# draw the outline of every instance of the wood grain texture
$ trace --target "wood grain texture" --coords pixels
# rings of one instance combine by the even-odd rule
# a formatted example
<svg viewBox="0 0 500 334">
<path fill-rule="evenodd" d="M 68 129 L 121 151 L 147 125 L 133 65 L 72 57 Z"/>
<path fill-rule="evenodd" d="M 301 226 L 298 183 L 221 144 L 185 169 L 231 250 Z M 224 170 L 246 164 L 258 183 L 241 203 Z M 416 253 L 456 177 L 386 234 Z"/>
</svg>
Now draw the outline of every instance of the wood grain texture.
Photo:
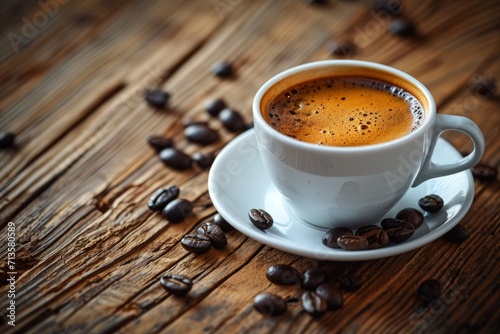
<svg viewBox="0 0 500 334">
<path fill-rule="evenodd" d="M 471 237 L 459 245 L 439 239 L 415 251 L 385 259 L 348 263 L 326 263 L 281 252 L 257 242 L 236 231 L 228 232 L 228 247 L 199 255 L 189 254 L 180 246 L 179 239 L 216 214 L 207 192 L 207 171 L 195 168 L 180 172 L 165 167 L 144 140 L 152 133 L 174 138 L 175 145 L 190 154 L 200 151 L 216 153 L 237 135 L 226 131 L 217 119 L 211 119 L 202 108 L 208 99 L 222 97 L 251 123 L 251 102 L 257 89 L 269 78 L 282 70 L 309 61 L 337 58 L 361 59 L 389 64 L 413 75 L 431 90 L 441 113 L 468 116 L 482 128 L 487 146 L 482 162 L 498 168 L 500 161 L 499 147 L 500 7 L 497 1 L 402 1 L 398 16 L 374 12 L 367 1 L 331 1 L 325 6 L 311 6 L 305 1 L 131 1 L 68 1 L 16 51 L 7 38 L 0 42 L 0 131 L 8 129 L 17 133 L 17 148 L 0 151 L 0 224 L 3 241 L 9 221 L 15 222 L 17 242 L 16 327 L 8 326 L 5 315 L 0 323 L 2 333 L 216 333 L 494 333 L 499 332 L 499 181 L 488 183 L 476 181 L 475 202 L 461 223 L 471 231 Z M 264 277 L 268 265 L 287 262 L 301 271 L 323 265 L 335 273 L 348 272 L 362 276 L 366 282 L 358 292 L 344 292 L 345 306 L 316 320 L 304 312 L 299 302 L 290 303 L 285 316 L 264 318 L 251 307 L 254 296 L 263 291 L 293 297 L 299 296 L 299 286 L 275 286 Z M 195 203 L 194 215 L 179 225 L 168 224 L 160 215 L 146 208 L 147 199 L 157 188 L 176 183 L 181 189 L 181 196 Z M 25 17 L 31 21 L 42 10 L 39 3 L 8 1 L 1 15 L 1 31 L 21 34 Z M 185 118 L 208 121 L 220 134 L 222 139 L 204 148 L 185 141 L 182 124 Z M 184 299 L 170 295 L 159 285 L 159 277 L 169 271 L 193 277 L 194 287 Z M 437 278 L 444 284 L 444 297 L 432 305 L 421 303 L 415 295 L 419 283 L 428 278 Z M 173 95 L 167 110 L 154 110 L 143 101 L 142 94 L 147 87 L 162 87 Z M 405 17 L 416 23 L 418 36 L 404 39 L 387 33 L 389 23 L 397 17 Z M 473 92 L 468 81 L 478 74 L 497 81 L 497 91 L 488 100 Z M 348 56 L 331 56 L 329 46 L 338 38 L 355 41 L 359 52 Z M 219 60 L 232 62 L 237 77 L 222 81 L 211 74 L 210 67 Z M 7 243 L 0 244 L 1 267 L 0 309 L 7 309 L 6 265 Z M 463 152 L 473 149 L 466 135 L 448 132 L 443 136 Z"/>
</svg>

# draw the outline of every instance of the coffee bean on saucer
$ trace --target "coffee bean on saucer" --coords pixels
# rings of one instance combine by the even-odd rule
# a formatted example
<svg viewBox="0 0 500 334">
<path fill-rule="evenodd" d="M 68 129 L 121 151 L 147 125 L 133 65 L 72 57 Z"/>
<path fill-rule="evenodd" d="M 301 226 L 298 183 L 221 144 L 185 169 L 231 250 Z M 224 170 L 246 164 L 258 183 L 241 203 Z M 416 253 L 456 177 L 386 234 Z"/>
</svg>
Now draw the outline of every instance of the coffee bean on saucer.
<svg viewBox="0 0 500 334">
<path fill-rule="evenodd" d="M 322 238 L 322 243 L 328 247 L 333 248 L 340 248 L 340 247 L 337 242 L 338 238 L 345 235 L 353 235 L 352 230 L 348 228 L 342 227 L 339 227 L 331 229 L 324 234 Z"/>
<path fill-rule="evenodd" d="M 202 153 L 198 152 L 193 155 L 193 160 L 200 168 L 205 169 L 211 166 L 215 158 L 214 154 L 210 152 Z"/>
<path fill-rule="evenodd" d="M 476 75 L 470 80 L 469 85 L 475 95 L 483 99 L 487 99 L 495 95 L 496 89 L 496 84 L 494 79 L 490 77 L 490 78 L 480 75 Z"/>
<path fill-rule="evenodd" d="M 414 225 L 403 220 L 390 218 L 385 218 L 387 219 L 382 220 L 381 224 L 384 229 L 387 233 L 390 241 L 394 243 L 400 243 L 405 241 L 409 239 L 414 233 L 415 229 Z"/>
<path fill-rule="evenodd" d="M 205 110 L 206 110 L 208 114 L 215 117 L 219 115 L 220 111 L 226 108 L 226 106 L 227 106 L 225 101 L 221 99 L 216 99 L 210 101 L 205 104 Z"/>
<path fill-rule="evenodd" d="M 363 237 L 367 239 L 369 244 L 367 249 L 372 249 L 381 248 L 387 246 L 389 242 L 389 237 L 387 233 L 384 229 L 383 229 L 379 227 L 375 228 L 367 228 L 363 231 L 359 232 L 360 228 L 356 233 L 357 235 Z"/>
<path fill-rule="evenodd" d="M 13 147 L 15 142 L 15 136 L 12 132 L 6 131 L 4 132 L 0 132 L 0 149 L 4 149 Z"/>
<path fill-rule="evenodd" d="M 206 124 L 201 124 L 192 124 L 188 126 L 184 129 L 184 133 L 187 139 L 191 142 L 203 145 L 208 145 L 218 140 L 219 140 L 219 135 L 217 131 L 211 128 Z"/>
<path fill-rule="evenodd" d="M 222 78 L 226 78 L 234 76 L 234 72 L 231 64 L 227 62 L 222 61 L 213 65 L 212 69 L 212 73 L 218 77 Z"/>
<path fill-rule="evenodd" d="M 227 222 L 219 213 L 216 213 L 213 218 L 213 220 L 212 222 L 220 227 L 224 232 L 228 232 L 235 229 L 234 228 L 234 227 Z"/>
<path fill-rule="evenodd" d="M 233 132 L 237 132 L 241 131 L 246 130 L 246 125 L 244 120 L 240 113 L 238 111 L 227 108 L 224 108 L 219 114 L 219 118 L 222 123 L 227 130 Z"/>
<path fill-rule="evenodd" d="M 180 190 L 177 186 L 174 185 L 164 189 L 158 189 L 150 198 L 147 205 L 151 210 L 156 211 L 163 210 L 166 205 L 177 198 L 179 196 Z"/>
<path fill-rule="evenodd" d="M 465 241 L 470 235 L 470 233 L 468 229 L 464 226 L 460 224 L 457 224 L 457 225 L 450 230 L 450 231 L 443 235 L 443 239 L 450 242 L 457 243 Z"/>
<path fill-rule="evenodd" d="M 192 163 L 192 159 L 186 154 L 180 150 L 173 148 L 166 148 L 160 151 L 159 156 L 160 160 L 166 165 L 174 169 L 179 170 L 183 170 L 191 167 Z"/>
<path fill-rule="evenodd" d="M 248 214 L 250 220 L 254 225 L 255 226 L 260 229 L 266 229 L 270 228 L 273 224 L 273 219 L 271 215 L 264 210 L 262 209 L 251 209 Z"/>
<path fill-rule="evenodd" d="M 328 309 L 328 305 L 326 300 L 317 294 L 313 291 L 306 291 L 302 294 L 301 298 L 303 309 L 309 314 L 314 317 L 321 317 L 326 313 Z"/>
<path fill-rule="evenodd" d="M 333 55 L 339 56 L 343 56 L 345 57 L 353 55 L 357 52 L 357 48 L 356 45 L 351 42 L 345 41 L 333 41 L 330 47 L 330 53 Z"/>
<path fill-rule="evenodd" d="M 211 245 L 216 249 L 220 249 L 226 246 L 227 244 L 227 239 L 223 231 L 218 225 L 211 223 L 206 223 L 201 226 L 197 229 L 198 234 L 202 234 L 206 236 L 210 239 Z"/>
<path fill-rule="evenodd" d="M 380 229 L 380 227 L 376 225 L 366 225 L 357 229 L 355 233 L 356 236 L 360 236 L 367 233 L 371 231 Z"/>
<path fill-rule="evenodd" d="M 257 295 L 254 299 L 253 305 L 256 310 L 261 314 L 270 316 L 273 315 L 278 315 L 282 314 L 286 311 L 287 307 L 287 303 L 285 299 L 277 295 L 269 293 L 262 293 Z"/>
<path fill-rule="evenodd" d="M 474 177 L 478 180 L 484 182 L 492 182 L 497 179 L 498 171 L 496 168 L 490 166 L 484 165 L 479 164 L 471 168 L 471 171 Z"/>
<path fill-rule="evenodd" d="M 189 252 L 200 254 L 208 251 L 211 247 L 211 243 L 210 238 L 205 235 L 201 234 L 189 234 L 184 236 L 181 240 L 181 246 Z"/>
<path fill-rule="evenodd" d="M 419 206 L 425 211 L 432 213 L 434 213 L 438 211 L 443 207 L 444 203 L 443 199 L 440 196 L 433 194 L 425 196 L 418 201 Z"/>
<path fill-rule="evenodd" d="M 167 219 L 170 223 L 177 223 L 181 222 L 191 215 L 193 208 L 193 204 L 189 201 L 185 199 L 175 199 L 166 205 L 162 212 L 163 217 Z"/>
<path fill-rule="evenodd" d="M 277 265 L 272 265 L 267 269 L 266 274 L 267 279 L 273 283 L 277 284 L 286 285 L 295 284 L 301 282 L 301 276 L 297 269 L 289 265 L 283 264 L 275 264 Z"/>
<path fill-rule="evenodd" d="M 340 290 L 336 287 L 334 283 L 326 283 L 318 286 L 315 290 L 316 294 L 326 300 L 329 310 L 335 310 L 341 308 L 343 304 L 343 298 Z"/>
<path fill-rule="evenodd" d="M 170 94 L 160 89 L 146 89 L 144 92 L 144 97 L 147 102 L 152 106 L 158 108 L 164 108 L 167 104 L 170 98 Z"/>
<path fill-rule="evenodd" d="M 165 138 L 161 136 L 156 135 L 152 135 L 147 138 L 147 143 L 158 152 L 166 148 L 170 148 L 173 147 L 173 140 L 170 138 Z"/>
<path fill-rule="evenodd" d="M 337 240 L 338 245 L 343 249 L 348 250 L 363 250 L 368 249 L 369 245 L 369 242 L 365 237 L 361 236 L 347 235 L 346 235 L 339 237 Z"/>
<path fill-rule="evenodd" d="M 341 286 L 345 289 L 350 291 L 357 290 L 364 284 L 363 280 L 360 276 L 351 274 L 343 274 L 339 275 L 338 280 Z"/>
<path fill-rule="evenodd" d="M 418 290 L 418 295 L 421 300 L 429 302 L 433 300 L 438 299 L 441 297 L 442 293 L 442 286 L 440 282 L 438 280 L 434 279 L 429 279 L 424 281 L 419 285 Z"/>
<path fill-rule="evenodd" d="M 318 268 L 313 268 L 315 269 L 310 269 L 305 272 L 304 273 L 302 277 L 302 287 L 307 290 L 312 290 L 316 289 L 316 287 L 327 282 L 327 273 L 322 270 Z"/>
<path fill-rule="evenodd" d="M 423 223 L 424 219 L 424 217 L 421 212 L 413 208 L 406 208 L 398 212 L 395 218 L 403 220 L 412 224 L 416 228 L 417 228 Z"/>
<path fill-rule="evenodd" d="M 389 27 L 389 31 L 393 34 L 398 35 L 404 37 L 410 37 L 415 35 L 416 33 L 416 29 L 413 23 L 409 21 L 406 19 L 401 18 L 399 19 L 395 19 L 391 21 Z"/>
<path fill-rule="evenodd" d="M 173 295 L 178 296 L 183 296 L 187 294 L 191 289 L 193 284 L 190 278 L 183 275 L 168 274 L 160 277 L 160 282 L 164 289 Z"/>
</svg>

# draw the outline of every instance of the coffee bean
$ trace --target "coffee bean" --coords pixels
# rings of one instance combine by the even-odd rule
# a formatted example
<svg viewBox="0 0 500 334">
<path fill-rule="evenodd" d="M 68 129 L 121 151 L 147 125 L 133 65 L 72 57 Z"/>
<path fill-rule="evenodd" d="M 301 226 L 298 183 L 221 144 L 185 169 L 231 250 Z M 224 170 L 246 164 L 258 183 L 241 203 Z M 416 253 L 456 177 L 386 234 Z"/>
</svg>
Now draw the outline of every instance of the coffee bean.
<svg viewBox="0 0 500 334">
<path fill-rule="evenodd" d="M 316 289 L 316 287 L 327 282 L 327 274 L 322 270 L 317 268 L 315 269 L 310 269 L 305 272 L 304 273 L 302 277 L 302 286 L 303 288 L 308 290 L 312 290 Z"/>
<path fill-rule="evenodd" d="M 184 128 L 186 128 L 192 125 L 208 126 L 208 122 L 206 121 L 200 121 L 194 120 L 190 118 L 186 118 L 182 120 L 182 124 Z"/>
<path fill-rule="evenodd" d="M 244 120 L 240 113 L 238 111 L 227 108 L 224 108 L 219 114 L 219 118 L 222 123 L 226 129 L 232 132 L 237 132 L 241 131 L 246 130 L 246 125 Z"/>
<path fill-rule="evenodd" d="M 160 151 L 166 148 L 170 148 L 173 147 L 173 140 L 170 138 L 165 138 L 161 136 L 153 135 L 152 135 L 147 138 L 147 143 L 153 148 L 157 151 Z"/>
<path fill-rule="evenodd" d="M 181 222 L 191 215 L 193 208 L 193 206 L 191 202 L 185 199 L 175 199 L 166 205 L 162 212 L 163 217 L 172 223 L 177 223 Z"/>
<path fill-rule="evenodd" d="M 346 235 L 339 237 L 337 240 L 338 245 L 343 249 L 348 250 L 364 250 L 368 248 L 369 246 L 369 241 L 365 238 L 361 236 L 353 236 Z"/>
<path fill-rule="evenodd" d="M 423 223 L 424 219 L 424 217 L 421 212 L 413 208 L 405 208 L 397 213 L 396 217 L 394 218 L 399 219 L 400 219 L 412 224 L 416 228 L 417 228 Z"/>
<path fill-rule="evenodd" d="M 210 240 L 212 246 L 216 249 L 220 249 L 226 246 L 227 244 L 227 239 L 223 231 L 218 225 L 211 223 L 206 223 L 201 226 L 197 229 L 198 234 L 202 234 L 207 236 Z"/>
<path fill-rule="evenodd" d="M 371 8 L 376 12 L 384 11 L 391 15 L 399 14 L 402 10 L 400 1 L 388 0 L 374 0 L 373 2 L 372 0 Z"/>
<path fill-rule="evenodd" d="M 457 224 L 457 225 L 450 230 L 450 231 L 443 235 L 443 239 L 450 242 L 457 243 L 465 241 L 470 235 L 470 233 L 468 229 L 464 226 L 460 224 Z"/>
<path fill-rule="evenodd" d="M 400 243 L 405 241 L 409 239 L 414 233 L 415 229 L 414 225 L 403 220 L 390 218 L 385 218 L 387 219 L 382 220 L 381 224 L 384 229 L 387 233 L 390 241 L 394 243 Z"/>
<path fill-rule="evenodd" d="M 480 75 L 476 75 L 470 80 L 469 85 L 475 95 L 481 98 L 487 99 L 495 95 L 496 91 L 496 83 L 494 79 L 490 77 L 490 78 Z"/>
<path fill-rule="evenodd" d="M 208 145 L 218 140 L 219 140 L 219 135 L 217 131 L 213 129 L 211 129 L 208 125 L 204 124 L 193 124 L 188 126 L 184 129 L 184 133 L 187 139 L 191 142 L 203 145 Z"/>
<path fill-rule="evenodd" d="M 191 159 L 188 155 L 181 151 L 177 149 L 173 148 L 165 148 L 159 153 L 159 157 L 162 162 L 173 169 L 182 170 L 186 169 L 191 167 L 192 163 Z"/>
<path fill-rule="evenodd" d="M 425 196 L 418 201 L 419 206 L 425 211 L 432 213 L 434 213 L 438 211 L 443 207 L 444 203 L 443 199 L 437 195 L 433 194 Z"/>
<path fill-rule="evenodd" d="M 205 169 L 211 166 L 215 158 L 214 154 L 210 152 L 202 153 L 196 152 L 193 156 L 193 160 L 200 168 Z"/>
<path fill-rule="evenodd" d="M 380 227 L 376 225 L 366 225 L 357 229 L 355 234 L 356 236 L 360 236 L 367 233 L 371 231 L 380 229 Z"/>
<path fill-rule="evenodd" d="M 367 239 L 369 243 L 368 248 L 368 249 L 372 249 L 381 248 L 387 246 L 389 242 L 389 237 L 387 233 L 384 229 L 378 227 L 374 229 L 372 228 L 368 228 L 364 231 L 360 232 L 363 234 L 358 234 L 359 230 L 355 233 Z"/>
<path fill-rule="evenodd" d="M 328 0 L 307 0 L 307 3 L 311 5 L 326 5 L 328 2 Z"/>
<path fill-rule="evenodd" d="M 269 267 L 266 272 L 266 276 L 271 283 L 286 285 L 295 284 L 301 282 L 301 276 L 297 269 L 285 264 L 277 264 Z"/>
<path fill-rule="evenodd" d="M 183 275 L 168 274 L 161 277 L 160 280 L 161 285 L 165 288 L 165 290 L 172 294 L 176 296 L 183 296 L 187 294 L 191 289 L 193 284 L 190 278 Z"/>
<path fill-rule="evenodd" d="M 492 182 L 497 179 L 498 171 L 496 168 L 490 166 L 484 165 L 477 165 L 473 167 L 472 166 L 471 171 L 474 177 L 478 180 L 484 182 Z"/>
<path fill-rule="evenodd" d="M 224 232 L 228 232 L 235 229 L 218 213 L 216 213 L 213 218 L 213 223 L 219 226 Z"/>
<path fill-rule="evenodd" d="M 442 286 L 440 282 L 438 280 L 434 279 L 429 279 L 424 281 L 419 285 L 418 290 L 418 295 L 421 300 L 429 302 L 430 301 L 441 298 L 442 292 Z"/>
<path fill-rule="evenodd" d="M 286 300 L 279 296 L 274 294 L 268 293 L 261 293 L 255 297 L 253 305 L 255 309 L 259 312 L 264 315 L 278 315 L 282 314 L 286 311 L 287 307 Z"/>
<path fill-rule="evenodd" d="M 336 41 L 332 43 L 330 47 L 330 51 L 332 55 L 341 56 L 347 57 L 348 56 L 354 55 L 357 51 L 357 47 L 353 43 L 346 41 Z"/>
<path fill-rule="evenodd" d="M 205 110 L 212 116 L 218 116 L 221 110 L 223 110 L 227 106 L 224 100 L 220 99 L 216 99 L 210 101 L 205 104 Z"/>
<path fill-rule="evenodd" d="M 312 291 L 307 291 L 303 293 L 301 298 L 303 309 L 313 317 L 321 317 L 326 313 L 328 309 L 328 305 L 326 300 L 314 292 Z"/>
<path fill-rule="evenodd" d="M 222 61 L 213 65 L 212 69 L 212 73 L 217 76 L 221 78 L 226 78 L 234 76 L 234 72 L 231 64 Z"/>
<path fill-rule="evenodd" d="M 178 197 L 180 190 L 177 186 L 174 185 L 164 189 L 160 189 L 156 190 L 154 194 L 150 198 L 147 205 L 151 210 L 156 211 L 163 210 L 166 205 Z"/>
<path fill-rule="evenodd" d="M 341 286 L 345 289 L 350 291 L 357 290 L 364 284 L 363 279 L 359 276 L 351 274 L 343 274 L 339 275 L 338 280 Z"/>
<path fill-rule="evenodd" d="M 7 132 L 0 132 L 0 149 L 4 149 L 9 148 L 14 146 L 15 139 L 15 135 L 11 132 L 5 131 Z"/>
<path fill-rule="evenodd" d="M 343 298 L 341 293 L 339 289 L 332 283 L 326 283 L 318 286 L 315 290 L 316 294 L 326 300 L 329 310 L 335 310 L 341 308 L 343 305 Z"/>
<path fill-rule="evenodd" d="M 415 35 L 416 33 L 416 29 L 413 23 L 405 19 L 399 18 L 401 19 L 395 19 L 391 21 L 389 27 L 389 31 L 393 34 L 398 35 L 404 37 L 410 37 Z"/>
<path fill-rule="evenodd" d="M 322 239 L 322 243 L 328 247 L 335 248 L 340 248 L 340 247 L 337 242 L 338 238 L 345 235 L 353 235 L 351 229 L 343 227 L 339 227 L 331 229 L 329 231 L 324 234 Z"/>
<path fill-rule="evenodd" d="M 200 254 L 206 252 L 211 249 L 211 244 L 210 239 L 206 235 L 200 234 L 189 234 L 184 236 L 181 240 L 181 246 L 189 252 Z"/>
<path fill-rule="evenodd" d="M 147 102 L 152 106 L 158 108 L 164 108 L 167 104 L 170 98 L 170 94 L 160 89 L 146 89 L 144 93 L 144 97 Z"/>
<path fill-rule="evenodd" d="M 250 220 L 254 225 L 255 226 L 260 229 L 266 229 L 270 228 L 273 224 L 273 219 L 271 215 L 262 209 L 251 209 L 248 214 Z"/>
</svg>

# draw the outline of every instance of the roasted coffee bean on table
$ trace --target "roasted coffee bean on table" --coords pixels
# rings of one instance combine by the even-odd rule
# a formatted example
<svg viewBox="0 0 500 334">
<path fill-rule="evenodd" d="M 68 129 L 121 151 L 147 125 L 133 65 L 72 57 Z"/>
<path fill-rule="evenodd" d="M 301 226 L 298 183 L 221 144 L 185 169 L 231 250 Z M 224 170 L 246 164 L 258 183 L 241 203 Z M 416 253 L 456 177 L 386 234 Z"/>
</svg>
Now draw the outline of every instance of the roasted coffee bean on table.
<svg viewBox="0 0 500 334">
<path fill-rule="evenodd" d="M 227 78 L 233 76 L 234 74 L 233 68 L 231 64 L 227 62 L 222 61 L 213 65 L 212 70 L 213 74 L 219 77 L 223 78 Z"/>
<path fill-rule="evenodd" d="M 147 138 L 147 143 L 158 152 L 166 148 L 170 148 L 173 147 L 173 141 L 171 138 L 167 138 L 160 136 L 156 135 L 152 135 Z"/>
<path fill-rule="evenodd" d="M 400 219 L 387 218 L 381 221 L 381 225 L 388 235 L 390 242 L 396 243 L 400 243 L 405 241 L 409 239 L 414 233 L 415 229 L 414 225 L 405 221 Z"/>
<path fill-rule="evenodd" d="M 11 132 L 6 131 L 4 132 L 0 132 L 0 149 L 4 149 L 9 148 L 14 146 L 15 139 L 15 135 Z"/>
<path fill-rule="evenodd" d="M 219 226 L 224 232 L 228 232 L 234 229 L 234 227 L 227 222 L 219 213 L 216 213 L 213 218 L 213 223 Z"/>
<path fill-rule="evenodd" d="M 353 235 L 352 230 L 348 228 L 342 227 L 339 227 L 331 229 L 324 234 L 322 238 L 322 243 L 328 247 L 333 248 L 340 248 L 340 247 L 337 242 L 338 238 L 345 235 Z"/>
<path fill-rule="evenodd" d="M 457 225 L 445 234 L 444 234 L 442 238 L 447 241 L 451 242 L 456 243 L 462 242 L 469 238 L 470 234 L 469 230 L 464 226 L 460 224 L 457 224 Z"/>
<path fill-rule="evenodd" d="M 443 199 L 439 196 L 434 194 L 430 194 L 422 198 L 418 201 L 419 206 L 425 211 L 427 212 L 434 213 L 440 210 L 441 210 L 444 205 L 444 203 Z"/>
<path fill-rule="evenodd" d="M 303 309 L 313 317 L 320 317 L 324 315 L 328 310 L 328 305 L 326 300 L 317 294 L 313 291 L 306 291 L 302 294 L 301 298 Z"/>
<path fill-rule="evenodd" d="M 227 244 L 227 239 L 223 231 L 218 225 L 211 223 L 207 222 L 209 223 L 205 223 L 197 229 L 198 234 L 202 234 L 206 236 L 210 239 L 211 245 L 216 249 L 220 249 L 226 246 Z"/>
<path fill-rule="evenodd" d="M 496 89 L 496 84 L 494 78 L 481 75 L 476 75 L 470 80 L 469 85 L 475 95 L 483 99 L 487 99 L 495 95 Z"/>
<path fill-rule="evenodd" d="M 250 220 L 254 225 L 255 226 L 260 229 L 267 229 L 273 226 L 273 219 L 271 215 L 264 210 L 262 209 L 251 209 L 248 214 Z"/>
<path fill-rule="evenodd" d="M 357 290 L 364 284 L 363 279 L 359 276 L 352 274 L 342 274 L 338 276 L 338 281 L 343 288 L 350 291 Z"/>
<path fill-rule="evenodd" d="M 335 310 L 341 308 L 343 305 L 343 298 L 340 290 L 336 287 L 334 283 L 326 283 L 318 286 L 315 290 L 316 294 L 326 300 L 329 310 Z"/>
<path fill-rule="evenodd" d="M 174 185 L 167 188 L 158 189 L 150 198 L 147 205 L 151 210 L 156 211 L 163 210 L 167 204 L 174 200 L 179 196 L 180 190 L 177 186 Z"/>
<path fill-rule="evenodd" d="M 165 108 L 170 98 L 170 94 L 160 89 L 146 89 L 144 92 L 144 97 L 147 102 L 152 106 L 158 108 Z"/>
<path fill-rule="evenodd" d="M 277 265 L 272 265 L 268 268 L 266 272 L 266 276 L 272 283 L 284 285 L 296 284 L 301 282 L 301 275 L 299 271 L 293 267 L 289 265 L 283 264 L 275 264 Z"/>
<path fill-rule="evenodd" d="M 484 182 L 492 182 L 497 179 L 498 171 L 495 167 L 480 164 L 471 168 L 471 171 L 474 177 L 478 180 Z"/>
<path fill-rule="evenodd" d="M 362 236 L 346 235 L 345 235 L 338 238 L 337 242 L 340 247 L 341 248 L 347 250 L 363 250 L 368 249 L 369 245 L 369 240 Z"/>
<path fill-rule="evenodd" d="M 200 168 L 205 169 L 211 166 L 215 159 L 215 155 L 213 153 L 209 152 L 204 153 L 198 152 L 194 154 L 192 158 L 193 160 Z"/>
<path fill-rule="evenodd" d="M 177 170 L 183 170 L 191 167 L 192 163 L 191 157 L 183 152 L 175 148 L 167 148 L 160 151 L 159 156 L 160 160 L 165 164 L 170 167 Z"/>
<path fill-rule="evenodd" d="M 205 104 L 205 110 L 206 110 L 208 114 L 215 117 L 219 115 L 220 111 L 221 111 L 227 107 L 227 105 L 223 99 L 215 99 L 210 101 Z"/>
<path fill-rule="evenodd" d="M 419 285 L 418 290 L 418 295 L 421 300 L 429 302 L 433 300 L 438 299 L 441 297 L 442 293 L 442 286 L 440 282 L 438 280 L 434 279 L 429 279 L 424 281 Z"/>
<path fill-rule="evenodd" d="M 162 212 L 163 217 L 167 219 L 170 223 L 179 223 L 186 219 L 186 218 L 190 216 L 193 210 L 193 204 L 189 201 L 185 199 L 181 199 L 177 198 L 166 205 Z"/>
<path fill-rule="evenodd" d="M 187 294 L 191 289 L 193 284 L 191 279 L 188 276 L 172 274 L 168 274 L 161 277 L 160 280 L 161 285 L 165 288 L 165 290 L 172 294 L 176 296 L 183 296 Z"/>
<path fill-rule="evenodd" d="M 330 51 L 332 55 L 340 56 L 344 56 L 345 57 L 353 55 L 357 52 L 357 48 L 352 42 L 344 41 L 335 41 L 331 44 L 330 49 Z"/>
<path fill-rule="evenodd" d="M 287 303 L 285 299 L 275 294 L 267 293 L 261 293 L 256 296 L 253 303 L 254 308 L 260 313 L 264 315 L 278 315 L 282 314 L 286 311 L 287 307 Z"/>
<path fill-rule="evenodd" d="M 356 236 L 361 236 L 367 239 L 369 244 L 367 249 L 372 249 L 381 248 L 387 246 L 389 242 L 389 236 L 385 230 L 375 225 L 376 228 L 372 228 L 371 226 L 366 226 L 368 227 L 358 229 L 356 232 Z"/>
<path fill-rule="evenodd" d="M 184 133 L 187 139 L 191 142 L 203 145 L 208 145 L 215 142 L 215 141 L 219 140 L 219 135 L 217 131 L 211 128 L 206 124 L 202 124 L 196 123 L 198 124 L 192 124 L 188 126 L 184 129 Z"/>
<path fill-rule="evenodd" d="M 404 37 L 410 37 L 415 35 L 416 33 L 416 29 L 413 23 L 407 20 L 408 19 L 398 18 L 400 19 L 395 19 L 390 22 L 389 27 L 389 31 L 393 34 L 398 35 Z"/>
<path fill-rule="evenodd" d="M 395 218 L 403 220 L 410 223 L 414 225 L 415 228 L 417 228 L 423 223 L 424 219 L 424 217 L 421 212 L 416 209 L 412 208 L 406 208 L 398 212 Z"/>
<path fill-rule="evenodd" d="M 227 108 L 224 108 L 219 114 L 219 119 L 222 123 L 226 129 L 232 132 L 237 132 L 241 131 L 246 130 L 247 127 L 243 118 L 239 112 L 235 110 Z"/>
<path fill-rule="evenodd" d="M 211 247 L 211 242 L 210 238 L 205 235 L 201 234 L 189 234 L 184 236 L 181 240 L 181 244 L 183 248 L 190 252 L 194 253 L 199 254 L 209 251 Z"/>
<path fill-rule="evenodd" d="M 327 276 L 326 272 L 318 268 L 313 268 L 315 269 L 310 269 L 304 272 L 302 276 L 302 287 L 305 289 L 309 290 L 313 290 L 320 285 L 326 283 L 327 281 Z"/>
</svg>

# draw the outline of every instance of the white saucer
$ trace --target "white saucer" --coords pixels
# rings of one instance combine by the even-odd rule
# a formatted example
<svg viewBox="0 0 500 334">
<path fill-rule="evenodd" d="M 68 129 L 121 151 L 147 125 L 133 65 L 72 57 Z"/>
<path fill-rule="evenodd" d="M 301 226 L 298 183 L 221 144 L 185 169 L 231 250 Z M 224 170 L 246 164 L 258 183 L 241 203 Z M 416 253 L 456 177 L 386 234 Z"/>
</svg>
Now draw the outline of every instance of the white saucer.
<svg viewBox="0 0 500 334">
<path fill-rule="evenodd" d="M 472 203 L 474 192 L 474 184 L 470 170 L 453 175 L 430 180 L 415 188 L 411 188 L 400 201 L 385 217 L 394 217 L 399 210 L 408 207 L 418 208 L 418 200 L 428 194 L 438 194 L 445 202 L 444 208 L 437 213 L 431 214 L 425 213 L 425 221 L 416 231 L 412 238 L 402 244 L 391 244 L 385 248 L 361 251 L 350 251 L 328 248 L 322 244 L 322 237 L 326 230 L 315 227 L 300 220 L 286 210 L 283 199 L 268 177 L 261 161 L 253 128 L 245 132 L 227 144 L 218 155 L 211 168 L 208 181 L 208 188 L 211 199 L 218 212 L 234 227 L 242 233 L 255 240 L 280 250 L 294 254 L 320 260 L 349 261 L 367 260 L 397 255 L 420 247 L 440 237 L 457 224 L 468 211 Z M 454 161 L 462 157 L 458 151 L 446 141 L 440 138 L 434 151 L 433 162 L 447 162 Z M 270 213 L 274 219 L 274 225 L 268 230 L 259 230 L 249 221 L 248 213 L 251 208 L 263 209 Z"/>
</svg>

